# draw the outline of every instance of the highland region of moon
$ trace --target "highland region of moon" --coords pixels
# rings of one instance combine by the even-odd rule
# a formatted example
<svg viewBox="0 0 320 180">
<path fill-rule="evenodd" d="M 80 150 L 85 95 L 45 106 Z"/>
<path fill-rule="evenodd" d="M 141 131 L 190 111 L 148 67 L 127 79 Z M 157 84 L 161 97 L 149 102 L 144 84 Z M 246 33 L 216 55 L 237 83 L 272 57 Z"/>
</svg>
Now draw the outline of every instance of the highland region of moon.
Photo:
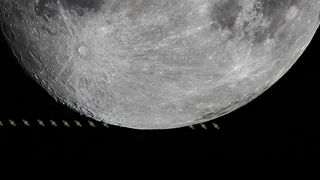
<svg viewBox="0 0 320 180">
<path fill-rule="evenodd" d="M 115 125 L 139 129 L 165 129 L 181 127 L 205 122 L 219 117 L 239 108 L 254 99 L 276 82 L 296 61 L 310 42 L 319 25 L 320 1 L 316 0 L 1 0 L 0 5 L 1 12 L 0 19 L 2 30 L 19 62 L 30 76 L 40 84 L 53 97 L 78 112 L 99 121 Z"/>
</svg>

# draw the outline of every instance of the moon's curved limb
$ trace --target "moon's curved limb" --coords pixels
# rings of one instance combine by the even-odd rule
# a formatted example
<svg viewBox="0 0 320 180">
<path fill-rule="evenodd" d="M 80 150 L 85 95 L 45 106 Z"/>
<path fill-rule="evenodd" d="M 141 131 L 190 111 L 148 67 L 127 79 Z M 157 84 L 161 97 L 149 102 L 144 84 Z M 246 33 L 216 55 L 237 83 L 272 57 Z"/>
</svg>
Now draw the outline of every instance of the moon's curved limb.
<svg viewBox="0 0 320 180">
<path fill-rule="evenodd" d="M 19 0 L 9 1 L 5 0 L 2 12 L 2 26 L 17 55 L 21 58 L 20 62 L 25 68 L 52 96 L 78 111 L 98 120 L 123 126 L 142 129 L 168 128 L 179 127 L 203 122 L 230 112 L 255 98 L 274 83 L 295 61 L 309 42 L 318 25 L 319 1 L 275 0 L 151 0 L 132 1 L 128 0 L 115 0 L 93 1 L 102 5 L 82 4 L 88 1 L 62 0 Z"/>
</svg>

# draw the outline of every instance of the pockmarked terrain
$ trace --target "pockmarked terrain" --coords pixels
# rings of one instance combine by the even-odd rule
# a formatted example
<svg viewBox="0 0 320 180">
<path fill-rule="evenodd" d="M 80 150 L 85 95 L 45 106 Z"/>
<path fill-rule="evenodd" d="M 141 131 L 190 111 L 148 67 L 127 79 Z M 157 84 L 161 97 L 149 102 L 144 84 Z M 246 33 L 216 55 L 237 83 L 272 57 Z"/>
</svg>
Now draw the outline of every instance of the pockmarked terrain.
<svg viewBox="0 0 320 180">
<path fill-rule="evenodd" d="M 320 2 L 316 0 L 1 0 L 0 5 L 1 11 L 0 18 L 2 30 L 19 62 L 30 76 L 34 79 L 56 99 L 76 111 L 94 119 L 116 125 L 140 129 L 164 129 L 180 127 L 205 122 L 229 113 L 251 101 L 275 83 L 296 61 L 310 42 L 319 25 Z"/>
</svg>

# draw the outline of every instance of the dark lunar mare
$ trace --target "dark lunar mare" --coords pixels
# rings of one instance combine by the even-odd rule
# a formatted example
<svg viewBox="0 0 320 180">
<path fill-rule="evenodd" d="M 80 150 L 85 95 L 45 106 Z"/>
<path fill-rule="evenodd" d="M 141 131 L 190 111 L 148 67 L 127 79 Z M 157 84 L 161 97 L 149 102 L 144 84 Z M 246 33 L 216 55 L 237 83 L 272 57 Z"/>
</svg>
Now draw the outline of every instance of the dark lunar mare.
<svg viewBox="0 0 320 180">
<path fill-rule="evenodd" d="M 238 0 L 229 0 L 226 2 L 221 2 L 214 5 L 212 11 L 210 15 L 213 21 L 216 21 L 218 24 L 219 28 L 226 29 L 230 29 L 228 30 L 233 31 L 233 28 L 235 24 L 237 18 L 242 9 L 243 8 L 239 5 Z M 216 24 L 215 24 L 213 25 L 218 25 Z"/>
<path fill-rule="evenodd" d="M 36 6 L 36 11 L 39 16 L 41 16 L 51 18 L 55 16 L 58 12 L 58 9 L 53 7 L 58 5 L 58 1 L 60 2 L 64 9 L 72 10 L 76 12 L 79 16 L 83 16 L 86 10 L 91 11 L 95 13 L 99 11 L 104 3 L 105 1 L 103 0 L 39 0 L 39 2 Z"/>
<path fill-rule="evenodd" d="M 259 13 L 262 13 L 264 17 L 266 17 L 269 21 L 270 19 L 270 25 L 264 29 L 255 33 L 255 42 L 258 43 L 263 43 L 269 35 L 271 39 L 275 39 L 278 37 L 275 37 L 276 33 L 282 24 L 286 23 L 286 12 L 293 6 L 298 6 L 300 2 L 300 0 L 257 0 L 262 4 L 262 8 L 256 8 L 255 6 L 255 10 Z"/>
<path fill-rule="evenodd" d="M 72 9 L 76 10 L 79 15 L 83 15 L 85 9 L 90 11 L 97 12 L 100 10 L 105 1 L 103 0 L 60 0 L 62 1 L 62 5 L 67 9 Z"/>
<path fill-rule="evenodd" d="M 298 6 L 301 2 L 298 0 L 257 0 L 256 4 L 252 10 L 253 12 L 262 13 L 263 17 L 270 21 L 270 25 L 267 27 L 254 30 L 253 34 L 254 38 L 250 40 L 255 44 L 259 44 L 263 42 L 268 38 L 276 38 L 276 33 L 279 29 L 281 25 L 283 25 L 286 21 L 286 13 L 289 8 L 293 6 Z M 238 0 L 229 0 L 214 4 L 211 10 L 210 17 L 213 23 L 213 29 L 219 28 L 229 30 L 231 34 L 230 38 L 236 36 L 239 30 L 235 26 L 236 21 L 239 15 L 243 9 L 240 5 Z M 248 35 L 247 29 L 249 22 L 244 22 L 244 26 L 242 28 L 243 33 Z M 245 36 L 245 40 L 253 37 Z"/>
<path fill-rule="evenodd" d="M 38 16 L 41 16 L 45 18 L 47 17 L 50 18 L 54 17 L 57 13 L 58 15 L 58 9 L 54 8 L 54 5 L 57 6 L 57 0 L 40 0 L 36 6 L 35 5 L 35 10 Z"/>
</svg>

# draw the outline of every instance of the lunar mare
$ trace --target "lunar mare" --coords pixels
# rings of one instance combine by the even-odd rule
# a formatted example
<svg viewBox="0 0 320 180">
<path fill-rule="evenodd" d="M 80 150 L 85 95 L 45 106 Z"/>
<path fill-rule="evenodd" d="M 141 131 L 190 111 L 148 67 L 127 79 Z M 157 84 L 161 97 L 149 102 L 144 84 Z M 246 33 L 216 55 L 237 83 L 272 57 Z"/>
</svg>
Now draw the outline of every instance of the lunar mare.
<svg viewBox="0 0 320 180">
<path fill-rule="evenodd" d="M 94 119 L 116 125 L 140 129 L 163 129 L 180 127 L 208 121 L 229 113 L 254 99 L 276 82 L 295 62 L 309 43 L 319 25 L 320 2 L 316 0 L 135 0 L 0 0 L 2 30 L 20 63 L 29 74 L 57 100 L 65 104 L 74 110 Z"/>
</svg>

